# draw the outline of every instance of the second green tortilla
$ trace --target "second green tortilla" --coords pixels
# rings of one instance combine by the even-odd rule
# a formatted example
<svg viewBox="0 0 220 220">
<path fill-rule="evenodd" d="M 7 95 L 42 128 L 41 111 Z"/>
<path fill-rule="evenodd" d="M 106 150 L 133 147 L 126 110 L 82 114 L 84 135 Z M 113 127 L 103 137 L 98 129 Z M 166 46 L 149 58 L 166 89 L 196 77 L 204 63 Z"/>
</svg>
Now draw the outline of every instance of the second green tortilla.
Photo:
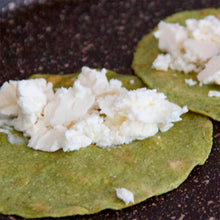
<svg viewBox="0 0 220 220">
<path fill-rule="evenodd" d="M 22 216 L 28 218 L 33 218 L 50 216 L 57 217 L 80 214 L 91 214 L 107 208 L 116 209 L 121 209 L 127 207 L 124 202 L 120 200 L 116 197 L 115 188 L 125 188 L 133 192 L 135 204 L 140 202 L 150 197 L 164 193 L 174 189 L 180 185 L 188 176 L 191 171 L 195 166 L 204 164 L 210 152 L 212 144 L 212 124 L 208 118 L 192 113 L 187 113 L 182 116 L 183 120 L 176 123 L 169 131 L 162 133 L 159 132 L 156 136 L 140 141 L 134 141 L 129 144 L 114 148 L 104 149 L 91 145 L 76 151 L 63 153 L 63 151 L 49 152 L 37 151 L 29 148 L 25 145 L 13 145 L 8 143 L 6 135 L 0 132 L 0 212 L 4 214 L 13 214 Z M 77 74 L 63 76 L 55 75 L 37 75 L 32 78 L 43 77 L 49 81 L 53 82 L 55 88 L 62 86 L 70 87 L 76 78 Z M 134 89 L 145 86 L 136 76 L 124 76 L 108 71 L 107 75 L 109 79 L 114 78 L 121 80 L 124 86 L 129 89 Z M 130 80 L 135 80 L 131 85 Z"/>
<path fill-rule="evenodd" d="M 162 71 L 156 70 L 151 68 L 152 63 L 160 52 L 158 48 L 158 43 L 157 39 L 153 36 L 153 32 L 143 37 L 143 38 L 138 44 L 134 57 L 132 65 L 136 75 L 142 79 L 150 88 L 154 88 L 163 93 L 168 97 L 168 100 L 182 106 L 187 105 L 191 111 L 205 115 L 217 121 L 220 121 L 220 97 L 208 97 L 209 90 L 213 90 L 220 91 L 220 86 L 216 85 L 203 85 L 201 88 L 198 84 L 194 86 L 190 86 L 185 83 L 185 79 L 190 79 L 196 80 L 196 73 L 191 73 L 187 74 L 169 69 L 166 71 Z M 200 19 L 212 14 L 219 18 L 220 18 L 220 9 L 204 9 L 206 10 L 194 11 L 187 11 L 178 13 L 171 16 L 164 20 L 165 22 L 174 23 L 179 23 L 184 26 L 186 19 L 191 18 Z"/>
</svg>

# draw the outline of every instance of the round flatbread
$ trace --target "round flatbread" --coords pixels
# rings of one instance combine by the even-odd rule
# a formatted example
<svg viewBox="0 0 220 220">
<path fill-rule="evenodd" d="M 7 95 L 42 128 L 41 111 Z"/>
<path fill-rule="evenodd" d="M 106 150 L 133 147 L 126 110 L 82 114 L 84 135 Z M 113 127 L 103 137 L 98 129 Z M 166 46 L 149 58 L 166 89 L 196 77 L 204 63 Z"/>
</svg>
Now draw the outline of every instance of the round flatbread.
<svg viewBox="0 0 220 220">
<path fill-rule="evenodd" d="M 201 87 L 197 84 L 198 85 L 190 86 L 185 83 L 185 79 L 190 79 L 196 80 L 197 73 L 193 72 L 186 74 L 174 70 L 168 69 L 168 71 L 164 71 L 156 70 L 151 68 L 153 62 L 159 53 L 161 53 L 158 47 L 158 41 L 153 35 L 153 33 L 150 33 L 143 37 L 143 38 L 138 44 L 134 57 L 133 61 L 132 66 L 136 75 L 142 79 L 150 88 L 154 88 L 163 93 L 168 97 L 168 100 L 182 106 L 186 104 L 191 111 L 205 115 L 215 120 L 220 121 L 220 97 L 208 97 L 208 92 L 211 90 L 220 91 L 220 86 L 216 85 L 204 85 Z M 211 14 L 214 15 L 220 19 L 220 9 L 204 9 L 206 10 L 194 11 L 187 11 L 175 14 L 169 17 L 164 20 L 165 22 L 174 23 L 180 23 L 181 25 L 185 25 L 185 20 L 189 18 L 201 19 Z"/>
<path fill-rule="evenodd" d="M 125 188 L 134 193 L 135 204 L 155 195 L 158 195 L 169 191 L 177 187 L 184 181 L 195 166 L 203 164 L 207 158 L 210 152 L 212 144 L 212 124 L 208 118 L 191 113 L 188 113 L 182 116 L 183 120 L 177 123 L 168 131 L 164 133 L 159 132 L 156 136 L 140 141 L 134 141 L 130 144 L 116 147 L 103 149 L 92 145 L 77 151 L 64 153 L 63 151 L 49 152 L 36 151 L 24 145 L 12 145 L 8 143 L 6 134 L 0 134 L 0 212 L 4 214 L 13 214 L 29 218 L 43 217 L 50 216 L 56 217 L 80 214 L 91 214 L 107 208 L 116 209 L 121 209 L 126 207 L 125 203 L 116 197 L 115 188 Z M 43 77 L 54 83 L 55 88 L 62 86 L 70 86 L 76 78 L 77 74 L 61 76 L 55 75 L 37 75 L 32 78 Z M 143 83 L 135 76 L 124 76 L 108 71 L 108 78 L 115 78 L 120 79 L 125 87 L 132 89 L 143 87 Z"/>
</svg>

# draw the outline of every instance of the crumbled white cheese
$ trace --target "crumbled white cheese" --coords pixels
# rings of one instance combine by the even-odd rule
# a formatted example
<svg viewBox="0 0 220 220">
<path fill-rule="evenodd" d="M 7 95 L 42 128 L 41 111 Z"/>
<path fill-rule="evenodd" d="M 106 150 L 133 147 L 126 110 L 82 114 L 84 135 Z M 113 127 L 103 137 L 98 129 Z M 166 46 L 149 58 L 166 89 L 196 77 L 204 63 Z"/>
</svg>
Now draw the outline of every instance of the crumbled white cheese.
<svg viewBox="0 0 220 220">
<path fill-rule="evenodd" d="M 124 188 L 116 188 L 116 194 L 119 199 L 120 199 L 127 205 L 130 203 L 134 203 L 134 196 L 132 192 Z"/>
<path fill-rule="evenodd" d="M 130 84 L 134 84 L 134 80 L 132 78 L 130 81 Z"/>
<path fill-rule="evenodd" d="M 206 65 L 203 71 L 200 72 L 197 77 L 201 83 L 202 82 L 204 84 L 215 83 L 219 85 L 220 85 L 220 55 L 212 57 Z"/>
<path fill-rule="evenodd" d="M 42 116 L 45 105 L 52 99 L 54 94 L 51 83 L 47 83 L 45 79 L 37 79 L 33 80 L 9 81 L 4 83 L 0 90 L 0 97 L 1 101 L 0 106 L 0 118 L 8 118 L 12 119 L 7 124 L 14 126 L 16 130 L 20 131 L 24 131 L 33 126 L 37 121 Z"/>
<path fill-rule="evenodd" d="M 95 144 L 100 147 L 112 147 L 116 145 L 127 144 L 134 140 L 141 140 L 154 135 L 159 131 L 166 131 L 173 126 L 173 122 L 181 120 L 180 115 L 187 112 L 187 107 L 182 108 L 166 100 L 165 95 L 154 90 L 150 90 L 145 88 L 129 91 L 122 87 L 121 81 L 114 79 L 108 81 L 106 75 L 106 70 L 98 71 L 87 67 L 83 67 L 82 72 L 71 88 L 58 88 L 55 93 L 52 88 L 52 84 L 47 82 L 43 79 L 12 81 L 3 85 L 0 91 L 0 97 L 3 101 L 0 105 L 0 126 L 8 125 L 14 127 L 18 130 L 23 132 L 24 136 L 29 137 L 28 146 L 37 150 L 50 151 L 55 151 L 61 149 L 66 152 L 80 149 L 91 144 Z"/>
<path fill-rule="evenodd" d="M 12 116 L 17 116 L 18 112 L 18 108 L 16 95 L 17 83 L 16 81 L 9 81 L 9 83 L 7 82 L 4 83 L 0 89 L 0 101 L 1 99 L 0 106 L 0 118 L 2 118 L 7 116 L 14 117 Z"/>
<path fill-rule="evenodd" d="M 26 141 L 24 137 L 18 137 L 20 136 L 13 134 L 10 130 L 12 129 L 8 128 L 4 127 L 5 128 L 0 128 L 0 132 L 3 133 L 7 134 L 7 139 L 10 144 L 21 145 L 26 144 Z"/>
<path fill-rule="evenodd" d="M 159 48 L 167 54 L 159 54 L 152 64 L 152 68 L 159 70 L 167 71 L 168 67 L 174 70 L 181 71 L 187 73 L 193 71 L 200 73 L 198 78 L 203 84 L 211 83 L 215 83 L 219 84 L 220 79 L 219 75 L 220 67 L 220 62 L 216 60 L 215 64 L 212 63 L 213 67 L 208 63 L 205 69 L 204 68 L 207 62 L 210 62 L 214 57 L 218 57 L 220 54 L 220 20 L 214 16 L 210 15 L 200 20 L 192 19 L 187 19 L 185 27 L 180 25 L 176 23 L 166 23 L 162 21 L 158 24 L 158 29 L 153 35 L 158 39 L 159 43 Z"/>
<path fill-rule="evenodd" d="M 184 57 L 186 61 L 191 62 L 197 64 L 202 64 L 212 57 L 217 55 L 220 52 L 218 43 L 214 42 L 210 42 L 206 41 L 192 39 L 188 38 L 190 39 L 186 39 L 183 44 L 183 48 L 185 51 Z"/>
<path fill-rule="evenodd" d="M 75 122 L 80 119 L 85 117 L 85 116 L 90 108 L 94 105 L 95 101 L 95 95 L 93 94 L 92 93 L 91 89 L 85 87 L 80 84 L 77 80 L 73 87 L 71 87 L 67 89 L 65 88 L 61 88 L 57 90 L 54 96 L 53 100 L 46 105 L 44 111 L 44 117 L 48 125 L 53 126 L 61 125 L 68 126 L 71 122 Z"/>
<path fill-rule="evenodd" d="M 208 94 L 209 97 L 220 97 L 220 92 L 218 91 L 210 90 Z"/>
<path fill-rule="evenodd" d="M 80 84 L 86 88 L 90 88 L 93 94 L 96 95 L 102 94 L 106 92 L 108 92 L 109 86 L 110 88 L 109 83 L 105 75 L 107 71 L 106 69 L 102 69 L 100 72 L 95 70 L 96 69 L 90 69 L 86 67 L 82 67 L 82 73 L 84 74 L 80 74 L 78 78 L 78 81 L 75 82 L 76 85 L 76 83 Z M 119 87 L 122 85 L 119 83 L 120 84 Z"/>
<path fill-rule="evenodd" d="M 220 44 L 220 21 L 215 16 L 211 15 L 210 15 L 202 19 L 198 20 L 194 19 L 187 19 L 186 22 L 187 29 L 189 30 L 194 39 L 198 40 L 202 40 L 214 42 Z"/>
<path fill-rule="evenodd" d="M 169 54 L 163 55 L 165 54 L 159 54 L 155 60 L 154 61 L 152 65 L 152 68 L 154 68 L 158 70 L 160 70 L 167 71 L 171 61 L 171 55 Z"/>
<path fill-rule="evenodd" d="M 187 38 L 187 30 L 182 26 L 176 23 L 177 24 L 171 24 L 161 21 L 158 26 L 158 30 L 154 33 L 154 35 L 159 41 L 159 48 L 163 51 L 168 53 L 172 56 L 179 56 L 180 52 L 179 48 L 181 48 L 181 46 L 183 43 Z"/>
<path fill-rule="evenodd" d="M 197 81 L 194 81 L 194 80 L 190 78 L 191 79 L 185 79 L 185 83 L 189 85 L 189 86 L 193 86 L 197 84 Z"/>
</svg>

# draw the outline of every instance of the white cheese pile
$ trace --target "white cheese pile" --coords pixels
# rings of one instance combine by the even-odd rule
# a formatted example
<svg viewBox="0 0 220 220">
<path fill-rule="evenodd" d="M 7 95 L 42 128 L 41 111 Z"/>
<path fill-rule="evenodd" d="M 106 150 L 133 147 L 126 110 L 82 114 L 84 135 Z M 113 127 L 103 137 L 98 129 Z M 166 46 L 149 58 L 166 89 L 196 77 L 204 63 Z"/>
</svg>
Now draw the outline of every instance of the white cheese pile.
<svg viewBox="0 0 220 220">
<path fill-rule="evenodd" d="M 0 126 L 8 125 L 13 127 L 17 130 L 23 132 L 24 136 L 29 137 L 28 146 L 35 149 L 46 151 L 54 151 L 61 149 L 66 152 L 80 149 L 91 144 L 95 144 L 100 147 L 107 147 L 116 145 L 127 144 L 136 139 L 141 140 L 154 135 L 159 131 L 165 131 L 172 127 L 174 122 L 181 120 L 180 115 L 187 112 L 187 107 L 182 108 L 166 100 L 165 95 L 154 90 L 148 90 L 145 88 L 129 91 L 122 87 L 121 81 L 115 79 L 107 80 L 105 68 L 100 72 L 83 66 L 81 73 L 71 88 L 59 88 L 54 93 L 51 83 L 47 83 L 45 79 L 36 79 L 5 82 L 0 90 Z"/>
<path fill-rule="evenodd" d="M 123 202 L 127 205 L 130 203 L 134 203 L 134 196 L 132 192 L 124 188 L 116 188 L 116 193 L 117 197 L 123 201 L 125 201 Z"/>
<path fill-rule="evenodd" d="M 220 20 L 214 16 L 210 15 L 200 20 L 192 19 L 186 19 L 186 26 L 182 26 L 177 23 L 168 23 L 161 21 L 158 26 L 158 30 L 153 34 L 159 41 L 159 49 L 166 54 L 159 54 L 152 64 L 152 68 L 165 71 L 169 68 L 187 73 L 193 71 L 199 73 L 198 80 L 204 84 L 211 83 L 215 83 L 220 85 Z"/>
</svg>

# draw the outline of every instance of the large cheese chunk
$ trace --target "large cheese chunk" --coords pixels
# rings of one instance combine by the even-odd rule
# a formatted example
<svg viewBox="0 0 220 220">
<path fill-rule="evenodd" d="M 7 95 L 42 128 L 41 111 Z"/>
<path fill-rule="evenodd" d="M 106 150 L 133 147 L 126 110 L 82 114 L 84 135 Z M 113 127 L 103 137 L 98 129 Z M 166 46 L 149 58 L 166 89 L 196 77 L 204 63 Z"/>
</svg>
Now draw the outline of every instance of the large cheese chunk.
<svg viewBox="0 0 220 220">
<path fill-rule="evenodd" d="M 203 71 L 201 71 L 198 75 L 198 80 L 204 84 L 215 83 L 219 85 L 220 85 L 220 55 L 219 55 L 211 58 L 210 60 L 206 65 Z"/>
<path fill-rule="evenodd" d="M 183 47 L 186 53 L 184 55 L 185 59 L 189 61 L 188 62 L 198 63 L 199 65 L 201 62 L 201 65 L 205 63 L 206 61 L 219 53 L 219 45 L 215 42 L 200 40 L 190 39 L 188 39 L 184 41 Z"/>
<path fill-rule="evenodd" d="M 79 84 L 78 80 L 74 85 L 74 88 L 62 88 L 58 89 L 54 96 L 54 99 L 45 106 L 44 113 L 45 120 L 46 120 L 48 125 L 52 126 L 61 125 L 68 125 L 72 122 L 74 122 L 84 117 L 87 113 L 90 108 L 94 105 L 95 97 L 92 93 L 91 90 Z"/>
<path fill-rule="evenodd" d="M 159 29 L 154 33 L 154 35 L 159 41 L 159 48 L 163 51 L 167 52 L 173 56 L 177 56 L 179 55 L 181 51 L 180 52 L 183 43 L 187 38 L 187 30 L 183 27 L 176 23 L 177 24 L 171 24 L 161 21 L 158 26 Z"/>
<path fill-rule="evenodd" d="M 10 82 L 5 82 L 2 86 L 0 90 L 0 119 L 6 116 L 10 117 L 17 116 L 18 114 L 18 109 L 16 93 L 17 87 L 17 81 L 8 81 Z"/>
</svg>

